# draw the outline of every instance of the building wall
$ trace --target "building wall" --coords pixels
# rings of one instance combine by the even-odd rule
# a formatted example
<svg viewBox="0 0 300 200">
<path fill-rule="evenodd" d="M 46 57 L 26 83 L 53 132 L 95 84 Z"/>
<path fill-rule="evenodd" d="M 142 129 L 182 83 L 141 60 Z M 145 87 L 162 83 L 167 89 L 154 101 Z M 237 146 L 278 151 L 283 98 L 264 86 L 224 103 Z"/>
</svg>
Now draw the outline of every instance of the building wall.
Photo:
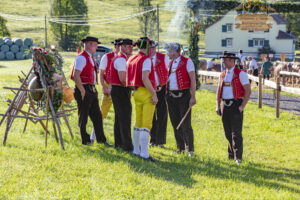
<svg viewBox="0 0 300 200">
<path fill-rule="evenodd" d="M 256 55 L 260 47 L 249 47 L 249 40 L 253 40 L 253 38 L 258 38 L 266 40 L 269 40 L 270 47 L 275 50 L 276 53 L 285 53 L 292 54 L 294 53 L 293 48 L 293 39 L 276 39 L 278 34 L 279 30 L 286 32 L 286 24 L 278 24 L 274 21 L 272 21 L 272 28 L 267 32 L 252 32 L 244 31 L 235 28 L 235 17 L 238 13 L 235 11 L 231 11 L 219 21 L 213 25 L 207 28 L 205 32 L 205 49 L 206 53 L 214 54 L 220 54 L 224 51 L 237 52 L 241 49 L 247 54 L 251 54 Z M 232 47 L 222 47 L 222 40 L 227 38 L 232 38 Z M 222 32 L 222 25 L 226 24 L 233 24 L 232 28 L 232 32 Z"/>
</svg>

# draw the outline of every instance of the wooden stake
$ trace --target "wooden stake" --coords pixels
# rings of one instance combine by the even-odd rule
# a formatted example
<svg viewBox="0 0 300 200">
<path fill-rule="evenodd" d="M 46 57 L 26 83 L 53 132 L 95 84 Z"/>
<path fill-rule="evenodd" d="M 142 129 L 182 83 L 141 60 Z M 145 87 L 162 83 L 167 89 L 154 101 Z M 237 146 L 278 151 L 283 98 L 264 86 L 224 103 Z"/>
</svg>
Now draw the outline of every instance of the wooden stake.
<svg viewBox="0 0 300 200">
<path fill-rule="evenodd" d="M 276 118 L 279 118 L 280 110 L 280 78 L 277 78 L 276 83 L 277 84 L 276 87 Z"/>
<path fill-rule="evenodd" d="M 258 108 L 262 108 L 262 74 L 259 74 L 259 83 L 258 98 Z"/>
<path fill-rule="evenodd" d="M 191 109 L 191 106 L 190 106 L 184 116 L 181 120 L 177 127 L 176 126 L 176 130 L 179 130 L 180 127 L 186 118 Z"/>
</svg>

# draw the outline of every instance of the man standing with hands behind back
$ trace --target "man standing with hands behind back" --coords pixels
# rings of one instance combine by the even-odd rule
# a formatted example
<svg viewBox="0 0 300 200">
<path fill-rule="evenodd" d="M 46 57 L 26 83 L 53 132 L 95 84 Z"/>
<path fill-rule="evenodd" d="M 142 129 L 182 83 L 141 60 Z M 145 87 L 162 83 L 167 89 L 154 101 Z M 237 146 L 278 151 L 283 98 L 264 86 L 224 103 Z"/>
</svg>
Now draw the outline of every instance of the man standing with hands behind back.
<svg viewBox="0 0 300 200">
<path fill-rule="evenodd" d="M 83 145 L 87 145 L 91 143 L 90 137 L 86 131 L 86 127 L 88 116 L 91 118 L 95 131 L 97 143 L 103 143 L 107 144 L 103 129 L 102 116 L 99 105 L 98 94 L 94 84 L 98 84 L 97 72 L 97 68 L 95 60 L 92 55 L 96 50 L 99 43 L 98 38 L 92 37 L 87 37 L 81 40 L 84 44 L 84 51 L 77 56 L 75 62 L 71 75 L 71 79 L 75 81 L 76 86 L 74 95 L 78 107 L 79 125 L 82 143 Z"/>
<path fill-rule="evenodd" d="M 238 165 L 242 162 L 243 146 L 242 128 L 243 124 L 243 112 L 246 105 L 250 97 L 251 91 L 250 83 L 247 74 L 243 71 L 235 66 L 235 59 L 238 59 L 234 53 L 224 52 L 223 58 L 223 62 L 226 68 L 226 70 L 222 72 L 219 79 L 219 83 L 216 101 L 217 105 L 216 111 L 218 115 L 222 116 L 222 120 L 226 138 L 227 138 L 228 142 L 228 158 L 234 160 L 237 165 Z M 221 108 L 221 101 L 223 101 L 223 108 Z"/>
</svg>

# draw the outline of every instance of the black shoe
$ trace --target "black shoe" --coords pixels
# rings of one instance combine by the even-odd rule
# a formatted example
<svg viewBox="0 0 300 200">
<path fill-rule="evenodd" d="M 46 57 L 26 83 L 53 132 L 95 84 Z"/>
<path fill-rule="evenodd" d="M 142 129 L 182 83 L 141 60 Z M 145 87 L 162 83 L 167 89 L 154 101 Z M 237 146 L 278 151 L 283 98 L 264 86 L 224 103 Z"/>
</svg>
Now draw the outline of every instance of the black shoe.
<svg viewBox="0 0 300 200">
<path fill-rule="evenodd" d="M 164 149 L 166 147 L 162 144 L 158 144 L 157 146 Z"/>
<path fill-rule="evenodd" d="M 108 147 L 112 147 L 114 146 L 106 142 L 103 143 L 103 144 Z"/>
<path fill-rule="evenodd" d="M 178 154 L 184 153 L 184 150 L 179 150 L 179 149 L 175 152 Z"/>
<path fill-rule="evenodd" d="M 153 157 L 149 156 L 148 158 L 141 157 L 142 159 L 153 162 L 157 162 L 156 161 Z"/>
<path fill-rule="evenodd" d="M 82 143 L 82 145 L 91 146 L 93 143 L 90 141 Z"/>
</svg>

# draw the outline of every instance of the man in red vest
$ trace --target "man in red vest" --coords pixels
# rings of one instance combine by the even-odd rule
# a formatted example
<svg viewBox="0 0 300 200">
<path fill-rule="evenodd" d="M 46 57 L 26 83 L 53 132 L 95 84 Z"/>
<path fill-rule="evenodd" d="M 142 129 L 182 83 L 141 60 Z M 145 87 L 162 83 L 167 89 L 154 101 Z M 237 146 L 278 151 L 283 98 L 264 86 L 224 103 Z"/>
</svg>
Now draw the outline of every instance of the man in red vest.
<svg viewBox="0 0 300 200">
<path fill-rule="evenodd" d="M 102 113 L 102 120 L 106 118 L 107 115 L 112 104 L 112 100 L 110 94 L 111 89 L 110 80 L 110 66 L 113 59 L 119 53 L 120 49 L 120 43 L 122 39 L 120 38 L 111 43 L 115 46 L 115 48 L 113 52 L 105 53 L 101 59 L 99 68 L 100 70 L 100 81 L 102 88 L 102 90 L 103 94 L 100 108 Z M 91 138 L 92 143 L 95 139 L 95 134 L 94 129 L 93 129 L 91 137 Z"/>
<path fill-rule="evenodd" d="M 98 95 L 95 85 L 98 83 L 97 74 L 97 66 L 92 54 L 96 52 L 97 46 L 100 42 L 98 42 L 98 38 L 92 37 L 87 37 L 81 40 L 84 44 L 84 51 L 77 56 L 75 62 L 71 75 L 71 79 L 75 81 L 76 86 L 74 95 L 77 102 L 78 109 L 79 123 L 81 138 L 83 145 L 87 145 L 91 143 L 90 137 L 86 131 L 86 127 L 88 116 L 92 119 L 93 125 L 95 129 L 96 139 L 98 143 L 103 143 L 107 144 L 103 129 L 102 116 L 99 106 Z"/>
<path fill-rule="evenodd" d="M 147 37 L 143 37 L 136 42 L 139 52 L 135 55 L 130 58 L 127 63 L 127 75 L 126 84 L 131 87 L 135 88 L 134 96 L 136 112 L 136 123 L 133 132 L 133 138 L 134 148 L 133 153 L 140 156 L 142 158 L 154 162 L 155 160 L 150 156 L 148 152 L 149 138 L 150 131 L 152 127 L 152 123 L 155 107 L 158 101 L 156 93 L 156 87 L 154 71 L 153 67 L 149 54 L 150 41 Z M 138 147 L 140 142 L 141 148 Z"/>
<path fill-rule="evenodd" d="M 129 57 L 132 53 L 133 47 L 133 41 L 129 39 L 124 39 L 120 42 L 121 48 L 119 54 L 113 59 L 110 68 L 110 72 L 111 76 L 110 83 L 112 85 L 111 94 L 112 99 L 115 113 L 114 134 L 115 142 L 115 147 L 120 147 L 126 151 L 131 152 L 133 148 L 131 136 L 131 116 L 132 112 L 131 97 L 131 88 L 126 87 L 126 81 L 127 61 Z"/>
<path fill-rule="evenodd" d="M 243 124 L 243 112 L 246 105 L 250 97 L 251 91 L 250 83 L 247 74 L 243 71 L 235 66 L 235 59 L 239 59 L 237 58 L 234 53 L 224 52 L 223 58 L 223 62 L 226 68 L 226 70 L 222 72 L 220 76 L 216 101 L 217 102 L 217 106 L 216 110 L 218 115 L 222 116 L 222 120 L 226 138 L 227 138 L 228 142 L 228 158 L 234 160 L 237 165 L 238 165 L 242 162 L 243 146 L 242 128 Z M 223 105 L 221 109 L 221 101 L 223 101 Z"/>
<path fill-rule="evenodd" d="M 167 55 L 157 52 L 156 51 L 156 46 L 155 42 L 151 40 L 150 43 L 150 55 L 154 68 L 155 79 L 157 87 L 157 91 L 156 92 L 158 100 L 158 102 L 156 106 L 152 123 L 152 128 L 150 132 L 151 137 L 150 142 L 150 146 L 155 145 L 159 146 L 163 148 L 164 148 L 164 144 L 166 144 L 166 133 L 168 117 L 167 105 L 165 96 L 166 94 L 166 86 L 168 79 L 168 68 L 170 60 L 169 59 Z"/>
<path fill-rule="evenodd" d="M 192 60 L 180 55 L 181 47 L 180 49 L 180 44 L 176 43 L 166 44 L 167 53 L 171 60 L 169 67 L 169 71 L 168 90 L 167 96 L 168 108 L 171 122 L 174 130 L 177 147 L 177 153 L 187 152 L 189 156 L 194 156 L 194 139 L 193 130 L 191 124 L 191 107 L 196 104 L 195 92 L 196 90 L 196 83 L 195 68 Z M 180 127 L 178 127 L 182 119 L 183 121 Z M 186 118 L 184 119 L 185 114 Z"/>
</svg>

